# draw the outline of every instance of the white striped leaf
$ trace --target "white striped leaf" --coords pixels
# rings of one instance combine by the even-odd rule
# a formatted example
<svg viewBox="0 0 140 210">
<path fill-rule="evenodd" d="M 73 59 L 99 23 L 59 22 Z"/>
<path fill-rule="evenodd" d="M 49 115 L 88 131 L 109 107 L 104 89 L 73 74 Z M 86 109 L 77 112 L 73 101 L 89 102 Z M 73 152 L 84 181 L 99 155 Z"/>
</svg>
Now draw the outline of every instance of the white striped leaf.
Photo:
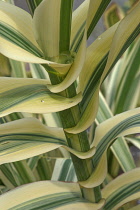
<svg viewBox="0 0 140 210">
<path fill-rule="evenodd" d="M 118 84 L 118 90 L 115 97 L 116 99 L 114 110 L 115 114 L 125 111 L 129 109 L 135 108 L 137 105 L 138 100 L 139 96 L 139 90 L 138 92 L 139 87 L 140 69 L 139 61 L 140 49 L 140 37 L 135 43 L 131 51 L 129 52 L 126 53 L 128 54 L 124 57 L 124 61 L 122 57 L 122 65 L 124 65 L 125 69 L 125 70 L 121 78 L 121 80 Z"/>
<path fill-rule="evenodd" d="M 132 169 L 135 168 L 135 164 L 132 156 L 126 141 L 122 137 L 120 138 L 119 138 L 114 142 L 110 148 L 117 159 L 121 167 L 124 171 L 127 171 Z M 106 102 L 102 94 L 100 93 L 99 107 L 98 112 L 96 118 L 96 122 L 101 123 L 109 118 L 113 116 L 113 115 Z"/>
<path fill-rule="evenodd" d="M 113 209 L 111 210 L 117 209 L 124 204 L 132 200 L 137 199 L 139 198 L 140 194 L 140 179 L 139 181 L 140 173 L 140 168 L 137 168 L 125 173 L 115 179 L 108 184 L 102 191 L 102 197 L 106 199 L 106 203 L 103 209 L 107 210 L 109 209 Z"/>
<path fill-rule="evenodd" d="M 85 33 L 78 51 L 75 57 L 75 59 L 73 64 L 66 76 L 64 80 L 59 84 L 55 85 L 48 85 L 48 87 L 50 90 L 50 91 L 55 93 L 60 92 L 66 89 L 67 88 L 76 80 L 80 73 L 84 64 L 86 52 L 86 36 L 87 38 L 86 33 L 86 27 L 85 29 Z"/>
<path fill-rule="evenodd" d="M 33 79 L 11 78 L 0 78 L 0 102 L 1 100 L 0 107 L 0 117 L 4 116 L 13 112 L 18 112 L 39 113 L 46 113 L 55 112 L 69 108 L 77 104 L 81 101 L 81 95 L 77 95 L 76 97 L 72 98 L 66 98 L 55 94 L 50 92 L 47 87 L 46 80 Z"/>
<path fill-rule="evenodd" d="M 95 133 L 95 137 L 91 146 L 95 146 L 97 150 L 93 161 L 95 165 L 96 165 L 99 160 L 101 156 L 107 148 L 112 142 L 112 141 L 118 137 L 127 135 L 135 133 L 138 133 L 140 128 L 140 108 L 136 108 L 138 109 L 131 110 L 126 112 L 124 112 L 109 119 L 98 125 Z"/>
<path fill-rule="evenodd" d="M 137 36 L 139 34 L 140 26 L 139 22 L 140 20 L 140 15 L 139 11 L 140 7 L 140 3 L 138 3 L 137 7 L 134 8 L 120 23 L 117 29 L 113 38 L 107 63 L 105 68 L 102 74 L 100 74 L 100 78 L 93 87 L 95 89 L 94 94 L 91 98 L 92 98 L 84 109 L 80 120 L 76 126 L 72 128 L 67 129 L 66 131 L 70 133 L 77 133 L 81 132 L 86 129 L 91 125 L 95 118 L 97 111 L 99 96 L 99 90 L 100 86 L 104 80 L 107 75 L 124 52 L 131 43 Z M 85 99 L 84 102 L 85 104 Z"/>
<path fill-rule="evenodd" d="M 71 64 L 62 64 L 50 61 L 45 59 L 45 57 L 42 51 L 38 45 L 36 39 L 35 39 L 33 30 L 35 30 L 33 26 L 33 21 L 31 15 L 29 14 L 25 11 L 13 5 L 4 2 L 0 2 L 0 19 L 1 33 L 0 42 L 1 40 L 0 52 L 6 56 L 15 60 L 32 63 L 44 63 L 54 67 L 55 67 L 55 71 L 56 69 L 64 74 L 70 68 Z M 44 44 L 46 48 L 48 47 Z M 37 15 L 40 16 L 40 14 Z M 18 16 L 19 18 L 16 17 Z M 59 67 L 58 69 L 56 68 Z"/>
<path fill-rule="evenodd" d="M 54 181 L 60 181 L 73 182 L 77 182 L 77 179 L 73 163 L 71 159 L 61 158 L 57 158 L 55 162 L 54 168 L 51 180 Z"/>
<path fill-rule="evenodd" d="M 71 38 L 70 42 L 71 50 L 74 51 L 74 49 L 77 49 L 77 44 L 79 40 L 80 40 L 84 33 L 84 30 L 86 21 L 86 17 L 87 11 L 89 7 L 89 0 L 84 1 L 73 13 L 72 16 L 72 25 L 71 34 Z"/>
<path fill-rule="evenodd" d="M 132 137 L 126 138 L 127 141 L 132 143 L 133 145 L 139 149 L 140 149 L 140 136 L 136 137 Z"/>
<path fill-rule="evenodd" d="M 34 27 L 34 31 L 36 39 L 38 42 L 40 46 L 43 51 L 46 58 L 54 59 L 58 57 L 59 60 L 59 57 L 60 47 L 62 48 L 62 44 L 63 46 L 65 41 L 69 45 L 69 40 L 66 35 L 67 35 L 66 25 L 69 25 L 69 24 L 66 13 L 64 19 L 64 16 L 62 21 L 61 16 L 64 15 L 64 12 L 68 13 L 72 10 L 71 5 L 64 5 L 66 1 L 68 2 L 67 0 L 43 0 L 36 9 L 34 15 L 33 19 Z M 63 43 L 61 43 L 61 28 L 61 24 L 63 24 L 62 27 L 65 29 L 63 37 Z M 68 49 L 62 49 L 63 52 L 64 52 L 70 49 L 68 45 Z M 67 24 L 63 23 L 64 20 L 66 20 Z M 68 60 L 68 58 L 64 56 L 64 59 Z M 71 4 L 72 2 L 73 1 L 69 0 L 69 2 Z M 67 36 L 70 36 L 70 32 L 69 30 L 69 35 Z M 70 28 L 71 28 L 71 24 L 70 23 Z"/>
<path fill-rule="evenodd" d="M 95 148 L 94 147 L 89 150 L 90 151 L 84 152 L 80 152 L 75 150 L 68 147 L 67 142 L 66 142 L 63 130 L 59 128 L 54 128 L 48 127 L 40 123 L 40 121 L 35 118 L 22 118 L 24 119 L 14 121 L 0 125 L 0 164 L 26 159 L 47 152 L 51 151 L 60 147 L 64 148 L 78 157 L 82 159 L 84 159 L 89 158 L 93 156 L 95 152 Z"/>
<path fill-rule="evenodd" d="M 81 22 L 82 19 L 85 18 L 84 23 L 82 27 L 82 34 L 80 31 L 80 35 L 76 36 L 79 38 L 80 36 L 80 39 L 81 43 L 78 51 L 76 57 L 75 55 L 75 60 L 73 64 L 65 78 L 61 83 L 57 85 L 52 85 L 47 87 L 53 92 L 60 92 L 67 88 L 68 87 L 76 80 L 82 69 L 84 64 L 86 51 L 86 46 L 87 32 L 87 28 L 92 27 L 93 12 L 94 13 L 96 13 L 96 9 L 104 3 L 102 2 L 98 3 L 97 2 L 95 7 L 95 2 L 91 1 L 85 1 L 73 14 L 72 30 L 79 26 L 79 23 L 76 18 Z M 111 42 L 111 40 L 109 36 L 108 39 L 110 44 Z M 80 11 L 80 18 L 78 15 Z M 72 35 L 70 36 L 73 36 L 73 31 L 72 31 Z M 111 32 L 111 37 L 113 36 Z M 84 15 L 83 12 L 83 8 L 84 10 Z M 79 46 L 79 41 L 77 41 L 78 43 Z M 86 69 L 86 68 L 87 67 L 83 68 Z M 82 18 L 81 16 L 82 13 Z M 93 47 L 92 50 L 93 52 Z M 84 4 L 84 8 L 83 6 Z M 102 8 L 103 10 L 103 7 Z M 93 11 L 94 9 L 94 12 Z M 107 44 L 108 46 L 108 43 Z M 106 47 L 107 49 L 107 46 Z M 88 55 L 87 56 L 88 58 Z"/>
<path fill-rule="evenodd" d="M 82 114 L 81 118 L 79 122 L 75 128 L 70 128 L 65 131 L 70 132 L 80 132 L 81 130 L 81 126 L 82 124 L 82 129 L 83 131 L 83 126 L 87 127 L 85 121 L 90 120 L 91 124 L 94 119 L 96 113 L 95 110 L 97 110 L 98 106 L 98 98 L 99 86 L 100 78 L 104 69 L 106 63 L 107 57 L 111 44 L 112 39 L 117 28 L 118 24 L 115 25 L 102 34 L 99 39 L 98 39 L 92 44 L 87 48 L 86 59 L 79 78 L 78 92 L 81 91 L 83 92 L 83 99 L 81 103 Z"/>
<path fill-rule="evenodd" d="M 110 71 L 115 64 L 131 43 L 139 34 L 140 32 L 140 16 L 139 11 L 140 7 L 140 3 L 138 3 L 136 7 L 133 9 L 131 11 L 120 23 L 112 41 L 112 43 L 108 59 L 107 64 L 104 71 L 102 76 L 101 81 L 102 82 L 106 76 Z"/>
<path fill-rule="evenodd" d="M 27 73 L 25 65 L 25 63 L 10 59 L 9 60 L 12 70 L 11 75 L 12 77 L 21 78 L 27 78 L 26 73 Z"/>
<path fill-rule="evenodd" d="M 80 190 L 78 184 L 58 182 L 44 181 L 39 181 L 41 182 L 36 182 L 31 184 L 25 185 L 22 186 L 0 196 L 0 201 L 2 208 L 1 210 L 8 209 L 15 209 L 13 210 L 20 209 L 34 209 L 32 208 L 41 209 L 57 209 L 62 210 L 79 209 L 77 208 L 88 210 L 92 209 L 96 210 L 101 208 L 104 204 L 104 200 L 102 200 L 98 203 L 91 203 L 88 201 L 82 198 Z"/>
<path fill-rule="evenodd" d="M 120 137 L 131 134 L 138 133 L 140 129 L 140 108 L 136 108 L 138 109 L 131 110 L 115 116 L 105 121 L 98 125 L 95 131 L 95 135 L 92 145 L 91 143 L 91 148 L 94 147 L 96 148 L 96 152 L 94 156 L 93 157 L 93 164 L 95 168 L 95 170 L 93 173 L 86 181 L 80 182 L 80 186 L 81 185 L 85 187 L 90 188 L 100 185 L 98 181 L 100 179 L 100 184 L 102 183 L 106 176 L 107 166 L 105 163 L 107 158 L 106 155 L 107 150 L 111 143 L 118 137 Z M 97 175 L 98 179 L 95 180 L 95 179 Z M 95 172 L 95 176 L 94 178 L 94 174 Z M 99 172 L 102 171 L 102 173 Z M 96 180 L 97 180 L 97 184 L 96 181 Z"/>
<path fill-rule="evenodd" d="M 46 83 L 49 84 L 50 82 L 49 77 L 47 72 L 43 67 L 42 65 L 38 64 L 29 64 L 30 66 L 31 73 L 33 78 L 40 79 L 46 79 Z"/>
<path fill-rule="evenodd" d="M 84 29 L 86 21 L 85 15 L 88 8 L 89 7 L 88 15 L 87 20 L 87 38 L 88 38 L 93 30 L 97 23 L 104 11 L 108 4 L 109 4 L 110 0 L 103 1 L 101 0 L 95 1 L 97 0 L 85 0 L 73 13 L 72 21 L 72 25 L 71 42 L 71 47 L 72 51 L 77 51 L 77 50 L 79 43 L 81 40 L 84 33 Z"/>
<path fill-rule="evenodd" d="M 29 8 L 32 15 L 32 17 L 36 8 L 41 2 L 43 0 L 26 0 L 27 3 Z"/>
</svg>

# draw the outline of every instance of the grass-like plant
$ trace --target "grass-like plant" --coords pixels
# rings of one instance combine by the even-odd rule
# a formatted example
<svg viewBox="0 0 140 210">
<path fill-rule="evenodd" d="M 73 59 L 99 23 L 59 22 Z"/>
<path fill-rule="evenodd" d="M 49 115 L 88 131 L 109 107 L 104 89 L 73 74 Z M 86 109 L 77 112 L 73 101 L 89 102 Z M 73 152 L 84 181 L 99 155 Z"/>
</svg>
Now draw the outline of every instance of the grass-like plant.
<svg viewBox="0 0 140 210">
<path fill-rule="evenodd" d="M 128 142 L 139 148 L 140 142 L 137 136 L 129 135 L 140 133 L 140 108 L 135 108 L 138 104 L 139 66 L 139 41 L 138 37 L 140 30 L 140 2 L 136 4 L 123 19 L 111 26 L 87 48 L 87 40 L 110 2 L 110 0 L 86 0 L 73 12 L 73 0 L 27 0 L 31 15 L 25 11 L 13 5 L 14 1 L 4 1 L 0 0 L 0 54 L 1 61 L 0 96 L 0 187 L 2 194 L 0 198 L 0 209 L 27 209 L 103 209 L 110 210 L 119 208 L 125 204 L 139 198 L 140 194 L 140 169 L 136 167 L 130 151 Z M 118 176 L 120 166 L 124 173 Z M 101 87 L 104 94 L 104 97 L 100 91 Z M 106 78 L 105 84 L 101 86 Z M 30 72 L 26 73 L 29 67 Z M 127 49 L 127 52 L 122 56 Z"/>
</svg>

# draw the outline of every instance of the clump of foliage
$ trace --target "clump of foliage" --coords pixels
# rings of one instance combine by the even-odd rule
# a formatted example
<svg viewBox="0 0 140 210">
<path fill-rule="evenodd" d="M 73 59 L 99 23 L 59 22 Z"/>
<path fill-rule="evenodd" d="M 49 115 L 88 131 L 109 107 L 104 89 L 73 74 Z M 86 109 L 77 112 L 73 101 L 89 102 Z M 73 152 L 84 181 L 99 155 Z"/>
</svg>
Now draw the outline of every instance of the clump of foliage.
<svg viewBox="0 0 140 210">
<path fill-rule="evenodd" d="M 0 200 L 1 209 L 85 209 L 117 209 L 123 206 L 124 209 L 136 205 L 140 194 L 140 169 L 136 166 L 129 147 L 132 143 L 140 149 L 140 140 L 136 134 L 140 132 L 140 108 L 136 108 L 138 104 L 139 66 L 140 42 L 138 37 L 140 30 L 140 3 L 135 4 L 127 15 L 115 5 L 111 6 L 105 14 L 105 22 L 108 29 L 95 40 L 91 45 L 87 47 L 87 40 L 110 2 L 110 0 L 86 0 L 73 12 L 73 0 L 27 0 L 31 14 L 15 6 L 13 1 L 0 1 L 0 25 L 1 29 L 0 40 L 0 58 L 1 62 L 0 93 L 0 186 L 1 193 Z M 118 177 L 121 169 L 124 173 Z"/>
</svg>

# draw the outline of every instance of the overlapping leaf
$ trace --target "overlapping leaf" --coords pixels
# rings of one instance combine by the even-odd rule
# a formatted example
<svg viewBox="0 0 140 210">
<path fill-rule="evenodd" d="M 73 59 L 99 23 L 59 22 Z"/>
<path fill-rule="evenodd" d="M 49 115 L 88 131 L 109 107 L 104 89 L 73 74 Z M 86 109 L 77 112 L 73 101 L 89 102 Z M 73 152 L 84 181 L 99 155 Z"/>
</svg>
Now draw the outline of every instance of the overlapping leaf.
<svg viewBox="0 0 140 210">
<path fill-rule="evenodd" d="M 55 162 L 55 164 L 51 180 L 54 181 L 60 181 L 73 182 L 77 182 L 77 179 L 76 174 L 74 168 L 74 166 L 71 159 L 61 158 L 57 158 Z"/>
<path fill-rule="evenodd" d="M 76 97 L 72 98 L 67 98 L 51 93 L 48 89 L 46 84 L 47 80 L 31 79 L 1 78 L 0 79 L 0 102 L 1 100 L 0 107 L 0 115 L 1 117 L 13 112 L 18 112 L 39 113 L 46 113 L 55 112 L 69 108 L 75 105 L 80 102 L 81 98 L 81 95 L 77 95 Z"/>
<path fill-rule="evenodd" d="M 104 200 L 96 204 L 88 202 L 88 201 L 82 198 L 78 184 L 58 182 L 42 181 L 41 182 L 37 182 L 23 186 L 20 187 L 5 194 L 0 196 L 0 202 L 2 207 L 1 210 L 8 209 L 26 209 L 35 208 L 39 209 L 43 208 L 48 209 L 55 209 L 55 208 L 63 210 L 78 209 L 78 208 L 90 210 L 94 209 L 96 210 L 101 208 L 104 204 Z"/>
<path fill-rule="evenodd" d="M 112 39 L 117 28 L 118 24 L 115 25 L 102 34 L 100 38 L 95 41 L 92 45 L 87 48 L 86 59 L 80 75 L 79 82 L 78 91 L 82 91 L 83 93 L 83 99 L 80 105 L 81 105 L 82 111 L 83 113 L 79 123 L 76 127 L 71 129 L 67 129 L 68 132 L 80 132 L 81 128 L 83 131 L 83 127 L 79 128 L 84 124 L 85 129 L 87 126 L 86 122 L 87 120 L 92 122 L 95 116 L 98 105 L 98 98 L 99 86 L 100 78 L 104 69 L 106 63 L 108 52 L 110 48 Z"/>
<path fill-rule="evenodd" d="M 99 125 L 97 127 L 95 133 L 95 137 L 92 144 L 91 145 L 91 149 L 93 146 L 96 147 L 96 152 L 93 158 L 93 163 L 95 167 L 95 170 L 91 176 L 86 181 L 80 182 L 81 185 L 88 188 L 91 188 L 99 185 L 99 183 L 96 184 L 97 179 L 95 178 L 98 177 L 98 181 L 100 178 L 100 183 L 102 183 L 105 178 L 106 170 L 107 172 L 106 166 L 107 168 L 106 161 L 106 153 L 107 149 L 116 138 L 119 137 L 135 133 L 138 133 L 140 129 L 140 108 L 136 108 L 138 109 L 131 110 L 115 116 L 105 121 Z M 102 173 L 99 172 L 102 171 Z M 95 172 L 95 177 L 94 175 Z"/>
<path fill-rule="evenodd" d="M 102 191 L 102 197 L 106 199 L 106 203 L 104 207 L 102 208 L 107 210 L 109 209 L 113 209 L 111 210 L 117 209 L 124 204 L 132 200 L 137 199 L 139 198 L 140 192 L 140 179 L 139 181 L 140 173 L 140 168 L 137 168 L 125 173 L 109 183 Z"/>
<path fill-rule="evenodd" d="M 85 0 L 73 13 L 72 21 L 72 25 L 71 42 L 71 50 L 73 51 L 77 51 L 77 50 L 79 43 L 81 40 L 84 33 L 84 29 L 86 22 L 85 14 L 89 6 L 89 8 L 87 20 L 87 38 L 88 38 L 96 25 L 101 16 L 106 8 L 110 1 L 110 0 L 103 1 L 101 0 L 95 1 L 97 0 Z"/>
<path fill-rule="evenodd" d="M 132 156 L 126 141 L 121 137 L 114 142 L 110 148 L 117 159 L 120 165 L 124 171 L 127 171 L 132 169 L 135 168 L 135 164 Z M 107 119 L 112 117 L 113 115 L 106 102 L 102 94 L 100 93 L 99 107 L 98 112 L 96 117 L 96 121 L 99 123 L 101 123 Z"/>
<path fill-rule="evenodd" d="M 3 123 L 0 127 L 0 164 L 16 161 L 29 158 L 53 150 L 62 146 L 63 147 L 70 152 L 82 159 L 84 159 L 89 158 L 93 156 L 95 152 L 95 148 L 90 148 L 92 149 L 87 152 L 80 152 L 70 148 L 67 144 L 65 140 L 64 134 L 62 129 L 57 128 L 53 128 L 47 127 L 42 124 L 35 118 L 23 118 L 25 119 L 18 120 L 4 124 Z"/>
<path fill-rule="evenodd" d="M 81 132 L 89 127 L 94 120 L 97 112 L 98 102 L 98 95 L 100 86 L 105 78 L 111 70 L 112 68 L 126 49 L 137 36 L 139 34 L 140 26 L 139 21 L 140 23 L 140 16 L 139 11 L 140 7 L 140 3 L 138 3 L 137 7 L 134 8 L 120 23 L 116 31 L 112 41 L 112 45 L 111 46 L 109 55 L 105 69 L 101 67 L 97 70 L 96 71 L 96 75 L 98 72 L 99 76 L 99 77 L 95 84 L 94 84 L 92 88 L 94 90 L 91 94 L 91 88 L 89 89 L 88 89 L 92 97 L 85 98 L 85 100 L 83 96 L 84 105 L 87 98 L 87 105 L 83 108 L 83 112 L 80 120 L 76 126 L 72 128 L 67 129 L 66 131 L 72 133 L 77 133 Z M 90 82 L 90 77 L 86 79 Z M 91 72 L 95 70 L 93 68 Z M 84 73 L 83 78 L 85 75 Z M 88 87 L 88 86 L 89 85 L 85 86 Z M 101 62 L 100 65 L 102 64 Z"/>
<path fill-rule="evenodd" d="M 62 64 L 54 62 L 50 60 L 45 60 L 46 56 L 45 56 L 37 43 L 36 39 L 35 39 L 33 30 L 34 29 L 31 15 L 29 14 L 25 11 L 13 5 L 4 2 L 0 2 L 1 11 L 0 12 L 1 35 L 0 40 L 1 41 L 0 52 L 6 56 L 15 60 L 24 61 L 22 62 L 39 63 L 43 63 L 48 64 L 56 68 L 59 67 L 57 70 L 63 72 L 61 73 L 66 73 L 66 71 L 70 68 L 71 64 Z M 42 9 L 36 18 L 36 16 L 35 15 L 35 20 L 39 18 L 42 11 Z M 46 2 L 51 5 L 51 1 L 44 1 L 46 4 Z M 38 10 L 43 7 L 41 6 L 43 5 L 39 5 Z M 52 34 L 57 36 L 57 33 Z M 57 38 L 57 42 L 59 43 L 59 41 Z M 54 1 L 53 3 L 52 7 L 54 5 Z M 59 32 L 59 27 L 57 29 Z M 47 48 L 45 44 L 43 45 Z M 17 20 L 17 16 L 19 17 Z M 54 38 L 53 41 L 55 40 Z"/>
</svg>

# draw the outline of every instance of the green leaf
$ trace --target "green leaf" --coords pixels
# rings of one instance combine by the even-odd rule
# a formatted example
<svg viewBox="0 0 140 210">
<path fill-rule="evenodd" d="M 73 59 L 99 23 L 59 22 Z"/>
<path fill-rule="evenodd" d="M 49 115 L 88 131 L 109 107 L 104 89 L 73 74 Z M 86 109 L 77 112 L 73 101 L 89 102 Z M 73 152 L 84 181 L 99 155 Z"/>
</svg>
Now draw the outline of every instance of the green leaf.
<svg viewBox="0 0 140 210">
<path fill-rule="evenodd" d="M 39 57 L 43 57 L 43 54 L 39 50 L 32 42 L 27 39 L 29 38 L 27 38 L 17 30 L 7 23 L 1 21 L 0 25 L 1 31 L 1 37 L 7 41 L 8 42 L 12 43 L 12 44 L 17 46 L 34 55 Z"/>
<path fill-rule="evenodd" d="M 33 17 L 34 12 L 36 8 L 42 1 L 43 0 L 26 0 L 27 3 L 30 11 Z"/>
<path fill-rule="evenodd" d="M 9 76 L 10 74 L 10 69 L 11 71 L 10 64 L 8 58 L 7 59 L 4 55 L 0 54 L 0 76 Z"/>
<path fill-rule="evenodd" d="M 90 0 L 89 10 L 88 25 L 87 37 L 89 37 L 95 27 L 103 13 L 106 8 L 110 2 L 112 0 L 105 0 L 107 1 L 101 0 L 97 0 L 99 1 L 94 0 Z"/>
<path fill-rule="evenodd" d="M 107 9 L 104 13 L 104 23 L 107 29 L 108 28 L 110 27 L 123 18 L 124 18 L 125 15 L 124 12 L 121 8 L 117 3 L 113 2 Z"/>
<path fill-rule="evenodd" d="M 77 51 L 78 48 L 83 36 L 84 32 L 85 23 L 87 20 L 87 38 L 88 38 L 93 30 L 97 23 L 104 11 L 108 4 L 109 4 L 110 0 L 103 1 L 101 0 L 95 1 L 97 0 L 86 0 L 73 12 L 72 25 L 71 42 L 71 47 L 72 51 Z M 88 16 L 86 20 L 85 14 L 88 9 Z"/>
<path fill-rule="evenodd" d="M 60 18 L 60 34 L 59 47 L 59 51 L 60 53 L 69 51 L 70 49 L 70 43 L 71 27 L 72 14 L 73 0 L 61 0 Z"/>
</svg>

